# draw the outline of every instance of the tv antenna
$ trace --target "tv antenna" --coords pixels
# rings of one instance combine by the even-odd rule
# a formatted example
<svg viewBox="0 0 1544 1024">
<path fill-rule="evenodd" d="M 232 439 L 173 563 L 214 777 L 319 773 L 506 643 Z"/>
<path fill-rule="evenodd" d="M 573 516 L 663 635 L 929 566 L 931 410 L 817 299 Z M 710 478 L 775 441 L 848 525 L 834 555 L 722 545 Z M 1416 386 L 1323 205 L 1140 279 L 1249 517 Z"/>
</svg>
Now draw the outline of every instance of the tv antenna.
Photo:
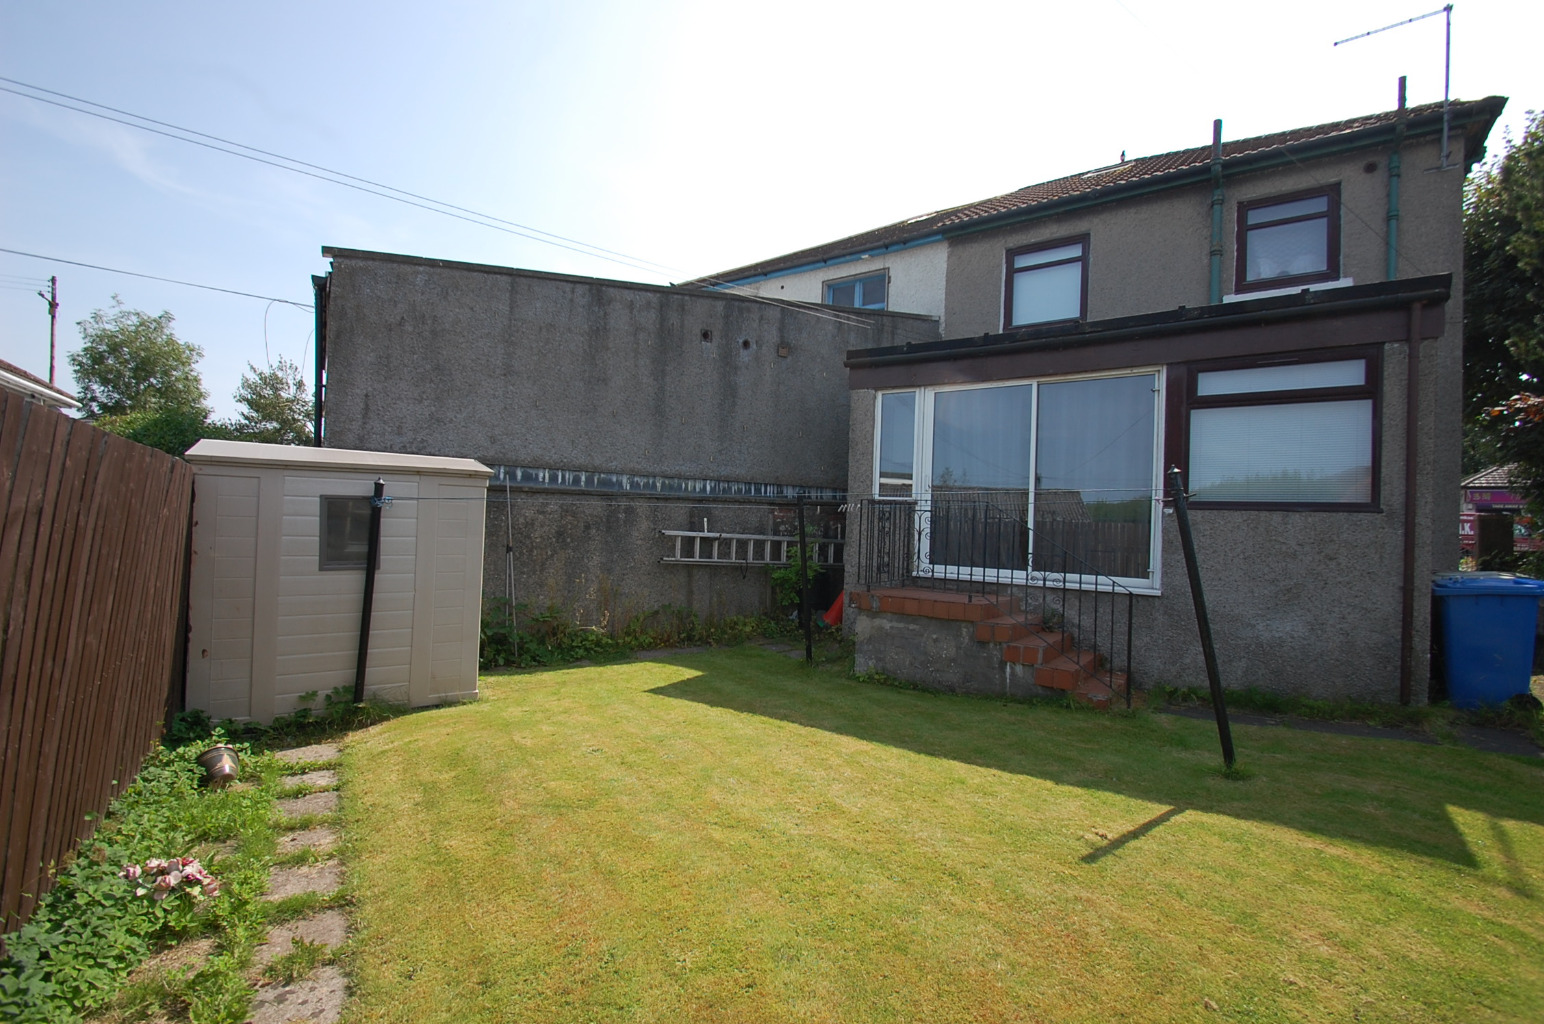
<svg viewBox="0 0 1544 1024">
<path fill-rule="evenodd" d="M 1336 41 L 1333 46 L 1341 45 L 1440 15 L 1445 15 L 1444 84 L 1442 145 L 1441 165 L 1438 170 L 1448 170 L 1456 166 L 1450 162 L 1450 147 L 1449 143 L 1450 125 L 1451 19 L 1453 4 L 1449 3 L 1440 9 L 1402 21 Z"/>
</svg>

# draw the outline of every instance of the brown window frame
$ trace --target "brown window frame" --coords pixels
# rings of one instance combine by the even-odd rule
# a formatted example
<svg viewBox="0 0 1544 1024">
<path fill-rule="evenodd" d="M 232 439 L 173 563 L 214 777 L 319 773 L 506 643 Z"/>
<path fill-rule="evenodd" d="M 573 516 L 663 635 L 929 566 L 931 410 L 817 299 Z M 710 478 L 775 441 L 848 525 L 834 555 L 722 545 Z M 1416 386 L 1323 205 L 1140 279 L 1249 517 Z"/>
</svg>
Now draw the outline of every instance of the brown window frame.
<svg viewBox="0 0 1544 1024">
<path fill-rule="evenodd" d="M 1341 209 L 1339 184 L 1239 202 L 1236 215 L 1235 269 L 1235 293 L 1280 289 L 1340 279 L 1340 235 Z M 1253 229 L 1322 219 L 1326 220 L 1326 270 L 1304 274 L 1247 281 L 1246 276 L 1248 248 L 1248 213 L 1252 210 L 1320 197 L 1329 199 L 1325 213 L 1290 217 L 1260 225 L 1253 225 Z"/>
<path fill-rule="evenodd" d="M 1088 317 L 1088 291 L 1090 252 L 1090 234 L 1084 234 L 1045 241 L 1008 250 L 1005 257 L 1005 276 L 1003 318 L 1002 322 L 1004 331 L 1022 328 L 1033 328 L 1085 321 Z M 1027 273 L 1075 262 L 1081 264 L 1079 307 L 1078 317 L 1021 324 L 1012 323 L 1014 279 L 1017 273 Z M 1030 268 L 1014 268 L 1014 260 L 1017 256 L 1079 243 L 1082 251 L 1079 257 L 1060 260 Z"/>
<path fill-rule="evenodd" d="M 1381 512 L 1382 346 L 1364 346 L 1352 348 L 1315 350 L 1187 363 L 1170 369 L 1170 384 L 1181 384 L 1170 393 L 1182 396 L 1168 418 L 1169 430 L 1177 430 L 1182 441 L 1176 462 L 1183 467 L 1186 487 L 1190 489 L 1191 413 L 1197 409 L 1308 404 L 1370 399 L 1372 404 L 1369 501 L 1361 502 L 1220 501 L 1192 498 L 1187 504 L 1200 509 L 1267 510 L 1329 512 Z M 1254 392 L 1201 396 L 1197 394 L 1199 374 L 1208 372 L 1354 360 L 1366 360 L 1366 376 L 1363 385 L 1337 387 Z"/>
</svg>

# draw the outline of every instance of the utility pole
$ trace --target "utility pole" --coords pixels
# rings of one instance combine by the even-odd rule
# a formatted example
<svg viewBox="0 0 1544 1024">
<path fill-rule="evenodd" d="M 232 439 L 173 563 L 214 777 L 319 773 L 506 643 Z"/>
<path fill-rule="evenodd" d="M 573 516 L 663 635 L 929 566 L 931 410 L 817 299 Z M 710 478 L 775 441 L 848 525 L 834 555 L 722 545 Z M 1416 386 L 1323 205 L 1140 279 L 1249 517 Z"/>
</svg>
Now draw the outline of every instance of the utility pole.
<svg viewBox="0 0 1544 1024">
<path fill-rule="evenodd" d="M 36 293 L 48 303 L 50 319 L 50 351 L 48 381 L 51 387 L 55 385 L 56 359 L 56 334 L 58 305 L 57 296 L 57 276 L 51 276 L 49 291 L 46 295 L 41 289 Z"/>
</svg>

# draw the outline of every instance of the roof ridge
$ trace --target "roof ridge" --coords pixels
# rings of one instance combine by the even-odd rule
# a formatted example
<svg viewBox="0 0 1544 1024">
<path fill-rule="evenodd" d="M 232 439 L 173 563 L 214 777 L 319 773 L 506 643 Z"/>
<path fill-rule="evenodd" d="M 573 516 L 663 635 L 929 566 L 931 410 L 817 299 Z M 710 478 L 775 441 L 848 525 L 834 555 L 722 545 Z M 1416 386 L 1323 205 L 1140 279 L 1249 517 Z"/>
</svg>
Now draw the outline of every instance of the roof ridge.
<svg viewBox="0 0 1544 1024">
<path fill-rule="evenodd" d="M 1087 195 L 1109 187 L 1190 169 L 1211 160 L 1209 143 L 1133 158 L 1111 165 L 1081 170 L 976 201 L 927 213 L 685 282 L 683 286 L 709 287 L 747 281 L 798 268 L 850 261 L 860 253 L 912 244 L 944 229 L 1077 195 Z M 1223 160 L 1236 159 L 1294 144 L 1301 144 L 1394 123 L 1398 118 L 1426 117 L 1442 110 L 1445 102 L 1439 101 L 1399 109 L 1385 110 L 1329 122 L 1266 133 L 1223 142 Z M 1451 100 L 1447 105 L 1452 110 L 1471 111 L 1501 97 L 1487 97 L 1477 100 Z M 1080 184 L 1095 174 L 1102 180 L 1094 186 Z"/>
</svg>

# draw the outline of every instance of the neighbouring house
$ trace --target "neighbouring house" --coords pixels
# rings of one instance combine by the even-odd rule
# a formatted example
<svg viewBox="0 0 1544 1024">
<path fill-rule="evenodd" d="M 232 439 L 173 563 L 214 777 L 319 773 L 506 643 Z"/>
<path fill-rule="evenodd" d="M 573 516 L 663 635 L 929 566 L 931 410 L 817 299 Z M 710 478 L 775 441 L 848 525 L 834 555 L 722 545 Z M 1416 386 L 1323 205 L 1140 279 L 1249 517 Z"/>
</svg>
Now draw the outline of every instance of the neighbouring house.
<svg viewBox="0 0 1544 1024">
<path fill-rule="evenodd" d="M 939 340 L 934 318 L 893 312 L 841 311 L 818 305 L 327 247 L 332 270 L 316 280 L 322 445 L 474 458 L 489 466 L 484 593 L 541 614 L 554 607 L 575 621 L 617 629 L 644 615 L 715 617 L 766 613 L 772 600 L 767 565 L 781 563 L 802 495 L 824 562 L 838 560 L 848 467 L 847 352 Z"/>
<path fill-rule="evenodd" d="M 311 706 L 340 686 L 354 693 L 362 627 L 368 637 L 363 695 L 418 707 L 476 698 L 477 693 L 480 596 L 487 467 L 468 459 L 290 446 L 204 439 L 183 456 L 195 468 L 185 707 L 206 710 L 214 719 L 269 720 Z M 375 481 L 385 482 L 369 623 L 362 622 Z"/>
<path fill-rule="evenodd" d="M 1217 122 L 1210 145 L 1116 163 L 702 279 L 696 286 L 928 313 L 942 321 L 942 340 L 856 349 L 847 355 L 851 410 L 847 582 L 859 667 L 942 688 L 1013 694 L 1075 689 L 1100 702 L 1128 683 L 1204 685 L 1205 676 L 1179 535 L 1163 489 L 1169 467 L 1182 471 L 1225 685 L 1320 696 L 1423 702 L 1428 695 L 1431 573 L 1456 567 L 1460 431 L 1463 182 L 1506 100 L 1496 97 L 1392 111 L 1226 143 Z"/>
<path fill-rule="evenodd" d="M 1544 538 L 1535 534 L 1532 518 L 1527 509 L 1528 502 L 1522 487 L 1513 480 L 1514 466 L 1506 465 L 1489 467 L 1462 480 L 1460 484 L 1459 534 L 1461 550 L 1466 554 L 1475 552 L 1479 536 L 1479 519 L 1482 514 L 1507 515 L 1512 533 L 1512 550 L 1517 551 L 1544 550 Z"/>
<path fill-rule="evenodd" d="M 79 403 L 75 396 L 60 389 L 26 370 L 7 361 L 0 360 L 0 389 L 20 395 L 27 399 L 64 412 L 72 412 L 80 408 Z"/>
</svg>

